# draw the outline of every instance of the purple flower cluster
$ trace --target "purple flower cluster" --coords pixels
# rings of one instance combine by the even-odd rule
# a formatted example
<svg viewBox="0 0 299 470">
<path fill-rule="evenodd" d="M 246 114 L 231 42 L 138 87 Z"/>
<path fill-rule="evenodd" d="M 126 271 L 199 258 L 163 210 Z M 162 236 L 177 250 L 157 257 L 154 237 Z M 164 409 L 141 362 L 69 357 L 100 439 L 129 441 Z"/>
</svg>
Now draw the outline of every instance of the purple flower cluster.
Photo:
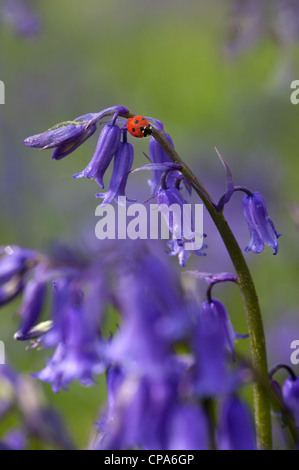
<svg viewBox="0 0 299 470">
<path fill-rule="evenodd" d="M 239 281 L 232 273 L 211 274 L 192 271 L 186 273 L 206 281 L 208 285 L 204 300 L 184 288 L 179 275 L 166 257 L 159 258 L 151 245 L 138 240 L 130 241 L 102 243 L 101 248 L 82 256 L 69 250 L 63 250 L 46 255 L 17 247 L 3 247 L 0 263 L 0 298 L 4 304 L 22 295 L 19 313 L 20 324 L 15 339 L 34 341 L 34 345 L 54 350 L 44 369 L 33 376 L 51 384 L 56 393 L 78 379 L 83 385 L 93 385 L 95 375 L 107 373 L 108 402 L 97 424 L 97 434 L 90 447 L 96 449 L 180 449 L 185 450 L 208 449 L 256 449 L 255 437 L 250 410 L 239 397 L 242 384 L 254 379 L 256 373 L 248 363 L 236 360 L 235 340 L 249 336 L 236 333 L 224 304 L 212 295 L 215 284 Z M 106 171 L 113 161 L 113 169 L 107 193 L 97 193 L 104 207 L 125 194 L 127 180 L 134 160 L 134 146 L 127 141 L 128 132 L 134 136 L 126 122 L 133 116 L 125 106 L 115 106 L 96 113 L 91 113 L 55 126 L 45 132 L 25 139 L 26 146 L 53 150 L 52 158 L 58 160 L 71 153 L 96 132 L 98 126 L 103 125 L 94 154 L 89 164 L 73 177 L 93 180 L 103 189 Z M 193 213 L 188 213 L 188 231 L 184 226 L 184 206 L 188 204 L 191 193 L 191 183 L 183 174 L 183 165 L 172 161 L 173 142 L 160 121 L 152 118 L 143 118 L 150 122 L 146 128 L 149 139 L 149 164 L 135 170 L 151 170 L 150 199 L 156 197 L 158 209 L 162 212 L 166 207 L 168 228 L 172 236 L 169 255 L 178 255 L 180 266 L 184 267 L 191 252 L 185 245 L 195 239 Z M 242 209 L 251 237 L 245 251 L 261 253 L 266 245 L 278 252 L 278 235 L 268 214 L 264 198 L 259 193 L 234 185 L 229 167 L 218 153 L 227 173 L 227 190 L 216 205 L 207 194 L 208 202 L 220 213 L 236 191 L 243 191 Z M 297 417 L 297 381 L 293 378 L 283 386 L 282 394 L 290 413 Z M 120 319 L 113 332 L 105 333 L 105 321 L 112 308 L 118 312 Z M 153 136 L 164 135 L 164 148 Z M 204 246 L 193 250 L 196 255 L 204 255 Z M 45 302 L 46 292 L 51 294 L 51 304 Z M 50 313 L 45 321 L 41 319 L 48 308 Z M 215 420 L 215 407 L 219 412 Z M 180 208 L 177 216 L 174 207 Z"/>
<path fill-rule="evenodd" d="M 211 417 L 205 404 L 208 398 L 226 400 L 231 406 L 223 404 L 223 416 L 217 425 L 215 439 L 219 448 L 253 448 L 254 436 L 250 420 L 245 421 L 243 439 L 237 439 L 238 416 L 247 413 L 236 395 L 242 383 L 240 369 L 234 365 L 234 343 L 236 336 L 224 305 L 218 300 L 211 297 L 211 287 L 218 282 L 236 281 L 235 276 L 225 273 L 203 276 L 208 282 L 207 300 L 199 306 L 194 296 L 184 290 L 177 272 L 166 258 L 159 259 L 147 244 L 134 242 L 83 256 L 67 251 L 45 255 L 15 247 L 5 247 L 0 263 L 0 276 L 9 284 L 16 275 L 22 278 L 22 286 L 17 295 L 22 296 L 19 312 L 19 329 L 15 336 L 19 340 L 30 340 L 40 347 L 55 349 L 44 370 L 32 375 L 50 384 L 56 393 L 77 379 L 84 385 L 91 385 L 96 375 L 107 372 L 108 404 L 98 425 L 98 434 L 92 447 L 98 449 L 120 449 L 140 447 L 146 449 L 206 449 L 212 446 L 210 438 Z M 105 336 L 103 329 L 109 306 L 117 309 L 121 317 L 120 325 L 112 335 Z M 50 318 L 40 323 L 40 317 L 47 309 L 45 302 L 45 291 L 51 291 Z"/>
<path fill-rule="evenodd" d="M 104 188 L 104 176 L 113 159 L 114 165 L 108 191 L 104 193 L 97 193 L 96 197 L 103 199 L 102 208 L 114 200 L 121 204 L 125 195 L 126 184 L 134 159 L 134 147 L 127 140 L 128 129 L 126 124 L 130 114 L 128 109 L 123 106 L 115 106 L 96 113 L 90 113 L 69 121 L 58 124 L 43 133 L 29 137 L 24 142 L 26 146 L 44 149 L 54 148 L 51 158 L 58 160 L 70 154 L 94 134 L 101 119 L 105 118 L 105 124 L 100 134 L 94 154 L 90 162 L 83 171 L 72 177 L 94 179 L 97 184 Z M 201 256 L 205 254 L 204 250 L 207 246 L 203 244 L 194 250 L 186 249 L 186 243 L 194 241 L 194 222 L 192 213 L 186 222 L 183 216 L 185 206 L 191 203 L 188 199 L 191 194 L 191 186 L 181 172 L 182 166 L 171 161 L 170 157 L 154 137 L 150 137 L 149 144 L 149 158 L 151 163 L 135 170 L 152 170 L 152 179 L 148 181 L 151 191 L 150 199 L 156 196 L 158 207 L 167 222 L 172 238 L 168 243 L 170 250 L 169 254 L 177 256 L 181 266 L 185 266 L 191 253 Z M 217 152 L 227 172 L 227 189 L 216 207 L 219 212 L 229 201 L 234 191 L 242 191 L 246 193 L 242 202 L 243 212 L 249 228 L 251 239 L 245 250 L 257 253 L 263 251 L 265 244 L 271 246 L 276 254 L 278 250 L 278 234 L 267 212 L 264 199 L 258 192 L 251 193 L 247 188 L 234 186 L 230 169 L 217 150 Z M 158 130 L 164 132 L 163 124 L 156 119 L 148 118 Z M 173 149 L 173 141 L 169 135 L 165 133 L 165 138 Z M 175 208 L 179 208 L 179 221 L 175 216 Z M 182 182 L 186 189 L 186 196 L 182 194 Z M 201 234 L 202 238 L 207 235 Z"/>
</svg>

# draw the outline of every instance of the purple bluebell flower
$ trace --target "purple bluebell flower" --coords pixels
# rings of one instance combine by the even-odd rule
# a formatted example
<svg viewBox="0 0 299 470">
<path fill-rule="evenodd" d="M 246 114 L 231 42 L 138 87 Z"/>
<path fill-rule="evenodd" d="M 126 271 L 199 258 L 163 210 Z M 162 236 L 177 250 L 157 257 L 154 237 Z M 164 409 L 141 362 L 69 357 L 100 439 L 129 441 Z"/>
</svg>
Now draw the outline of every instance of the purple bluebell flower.
<svg viewBox="0 0 299 470">
<path fill-rule="evenodd" d="M 92 286 L 91 291 L 86 298 L 75 280 L 71 282 L 63 281 L 55 283 L 57 293 L 57 302 L 55 306 L 59 309 L 54 311 L 53 326 L 41 339 L 45 347 L 52 347 L 57 344 L 55 352 L 45 368 L 34 376 L 44 381 L 52 384 L 53 391 L 57 392 L 71 382 L 77 379 L 84 385 L 90 385 L 94 383 L 93 375 L 101 373 L 106 369 L 102 359 L 102 348 L 98 330 L 99 320 L 100 298 L 101 286 L 98 281 Z"/>
<path fill-rule="evenodd" d="M 121 292 L 122 310 L 125 320 L 122 326 L 113 339 L 107 346 L 106 354 L 109 362 L 122 363 L 124 357 L 128 365 L 133 372 L 140 373 L 146 368 L 148 375 L 156 377 L 164 374 L 165 369 L 169 366 L 168 361 L 171 350 L 171 346 L 170 341 L 166 341 L 165 336 L 165 331 L 161 328 L 166 321 L 162 316 L 156 300 L 148 295 L 146 285 L 143 289 L 141 283 L 134 277 L 128 274 L 125 281 L 124 279 L 119 286 Z M 169 329 L 171 325 L 167 325 Z"/>
<path fill-rule="evenodd" d="M 224 305 L 217 299 L 211 298 L 210 300 L 203 302 L 200 313 L 200 317 L 203 324 L 214 323 L 214 327 L 218 326 L 219 330 L 223 336 L 223 342 L 226 348 L 231 354 L 234 361 L 235 355 L 234 343 L 236 338 L 247 338 L 247 335 L 240 335 L 236 333 L 233 327 L 231 322 L 227 311 Z"/>
<path fill-rule="evenodd" d="M 121 133 L 120 129 L 117 125 L 107 124 L 103 128 L 99 138 L 95 153 L 92 159 L 88 165 L 83 171 L 78 174 L 74 174 L 73 178 L 80 178 L 85 177 L 89 179 L 94 178 L 97 183 L 104 189 L 103 178 L 105 173 L 109 165 L 119 146 L 120 142 Z"/>
<path fill-rule="evenodd" d="M 27 39 L 31 39 L 35 37 L 39 34 L 40 30 L 40 18 L 33 9 L 32 9 L 28 0 L 4 0 L 1 11 L 4 21 L 11 25 L 15 33 Z"/>
<path fill-rule="evenodd" d="M 167 242 L 167 246 L 168 246 L 170 250 L 171 251 L 166 253 L 170 256 L 178 256 L 179 265 L 183 267 L 185 267 L 189 258 L 193 253 L 197 256 L 206 256 L 206 254 L 204 250 L 207 248 L 207 244 L 203 244 L 201 248 L 196 250 L 186 250 L 185 247 L 186 240 L 175 239 Z M 206 234 L 203 234 L 204 239 L 206 236 Z"/>
<path fill-rule="evenodd" d="M 245 403 L 244 403 L 236 396 L 229 396 L 224 402 L 221 407 L 219 419 L 217 442 L 217 446 L 219 450 L 256 450 L 255 433 L 250 411 Z"/>
<path fill-rule="evenodd" d="M 288 377 L 284 382 L 282 386 L 282 392 L 285 404 L 291 413 L 295 420 L 297 426 L 299 429 L 299 377 Z"/>
<path fill-rule="evenodd" d="M 71 121 L 63 122 L 54 126 L 43 133 L 28 137 L 24 142 L 27 147 L 36 147 L 42 149 L 54 148 L 52 155 L 53 159 L 59 160 L 74 151 L 90 137 L 93 135 L 97 128 L 97 124 L 100 119 L 104 117 L 113 115 L 113 119 L 109 119 L 114 123 L 119 115 L 126 115 L 130 111 L 123 106 L 112 106 L 114 107 L 107 108 L 98 113 L 91 113 L 83 115 Z"/>
<path fill-rule="evenodd" d="M 155 138 L 151 137 L 149 143 L 149 157 L 152 163 L 160 164 L 167 162 L 172 162 L 172 161 L 165 151 L 161 146 L 156 140 Z M 148 181 L 151 188 L 151 195 L 155 195 L 157 192 L 160 185 L 162 175 L 164 171 L 158 170 L 153 170 L 152 179 Z M 170 186 L 174 185 L 174 181 L 170 173 L 168 176 L 168 185 Z M 172 147 L 174 147 L 171 137 L 165 133 L 166 138 Z"/>
<path fill-rule="evenodd" d="M 35 325 L 39 318 L 42 312 L 44 306 L 46 291 L 46 286 L 45 282 L 37 278 L 33 278 L 27 283 L 25 288 L 24 293 L 22 304 L 20 310 L 21 325 L 19 332 L 20 337 L 27 335 L 31 328 Z M 38 275 L 41 275 L 40 271 Z"/>
<path fill-rule="evenodd" d="M 24 287 L 24 283 L 22 278 L 20 277 L 14 277 L 14 278 L 5 284 L 4 285 L 0 285 L 0 306 L 2 306 L 10 302 L 11 301 L 21 293 Z"/>
<path fill-rule="evenodd" d="M 108 405 L 107 413 L 99 424 L 99 430 L 101 431 L 100 438 L 95 444 L 93 448 L 101 450 L 116 449 L 130 449 L 136 447 L 144 448 L 146 439 L 145 432 L 148 417 L 147 410 L 150 405 L 150 397 L 148 384 L 146 380 L 141 380 L 136 376 L 125 376 L 124 380 L 118 384 L 118 388 L 114 392 L 114 406 Z M 152 430 L 148 427 L 147 431 L 150 435 Z M 152 416 L 153 421 L 157 416 Z M 111 398 L 111 391 L 109 395 Z"/>
<path fill-rule="evenodd" d="M 20 275 L 24 274 L 27 270 L 35 266 L 37 260 L 37 256 L 36 252 L 32 250 L 26 249 L 16 246 L 7 246 L 0 248 L 0 254 L 4 255 L 0 259 L 0 284 L 3 284 L 9 281 L 12 277 L 16 275 Z"/>
<path fill-rule="evenodd" d="M 235 360 L 235 356 L 234 343 L 236 338 L 240 338 L 244 339 L 248 337 L 248 335 L 241 335 L 236 333 L 233 327 L 226 309 L 224 305 L 219 300 L 212 298 L 211 294 L 213 286 L 218 283 L 229 282 L 237 282 L 238 278 L 234 274 L 226 272 L 220 273 L 208 273 L 196 271 L 185 271 L 185 274 L 188 274 L 204 280 L 208 282 L 207 297 L 207 301 L 202 303 L 200 311 L 199 318 L 203 326 L 206 325 L 210 330 L 210 323 L 214 328 L 218 328 L 223 337 L 223 343 L 226 349 L 231 353 L 233 360 Z"/>
<path fill-rule="evenodd" d="M 97 449 L 131 449 L 137 447 L 144 449 L 166 450 L 175 448 L 186 449 L 200 449 L 207 448 L 207 421 L 199 407 L 190 406 L 180 402 L 180 381 L 182 377 L 178 372 L 184 375 L 180 368 L 175 367 L 170 374 L 165 371 L 165 375 L 160 377 L 148 376 L 146 367 L 141 374 L 124 373 L 119 369 L 111 371 L 115 380 L 111 381 L 109 375 L 107 376 L 108 396 L 108 407 L 99 425 L 100 435 L 94 446 Z M 189 422 L 192 410 L 192 417 L 193 425 Z M 189 424 L 187 433 L 187 423 Z"/>
<path fill-rule="evenodd" d="M 201 397 L 209 397 L 218 396 L 228 391 L 232 386 L 231 380 L 228 374 L 226 366 L 225 349 L 227 342 L 227 338 L 219 320 L 215 321 L 214 314 L 215 308 L 211 307 L 208 302 L 204 302 L 201 307 L 200 314 L 196 323 L 193 335 L 193 348 L 196 360 L 195 365 L 195 393 Z"/>
<path fill-rule="evenodd" d="M 3 255 L 0 261 L 0 305 L 4 305 L 12 300 L 22 292 L 25 284 L 25 277 L 27 272 L 37 264 L 37 255 L 33 250 L 29 250 L 14 246 L 8 246 L 6 247 L 2 247 L 1 251 Z"/>
<path fill-rule="evenodd" d="M 172 450 L 207 450 L 209 446 L 208 438 L 209 434 L 207 417 L 201 408 L 192 404 L 180 404 L 173 408 L 169 421 L 169 425 L 167 449 Z"/>
<path fill-rule="evenodd" d="M 52 158 L 56 160 L 60 160 L 75 150 L 89 138 L 93 135 L 97 128 L 96 123 L 92 122 L 96 114 L 88 114 L 78 118 L 73 121 L 59 124 L 50 129 L 44 133 L 35 135 L 27 138 L 24 142 L 26 146 L 39 148 L 43 150 L 53 148 Z"/>
<path fill-rule="evenodd" d="M 122 437 L 122 425 L 121 421 L 115 419 L 118 412 L 118 398 L 121 387 L 125 379 L 125 375 L 122 369 L 118 366 L 112 365 L 108 370 L 106 374 L 107 388 L 107 405 L 105 410 L 102 414 L 100 421 L 97 424 L 99 435 L 95 442 L 92 443 L 91 448 L 111 448 L 116 449 L 121 447 Z"/>
<path fill-rule="evenodd" d="M 193 253 L 199 256 L 204 256 L 205 254 L 203 250 L 208 246 L 202 244 L 203 239 L 206 237 L 206 234 L 195 234 L 193 216 L 190 205 L 188 203 L 183 197 L 180 191 L 177 187 L 166 187 L 166 171 L 161 181 L 161 187 L 158 192 L 157 199 L 158 207 L 167 223 L 170 231 L 172 234 L 172 240 L 166 243 L 170 249 L 169 255 L 173 256 L 177 255 L 181 266 L 185 266 L 189 257 Z M 201 243 L 198 248 L 198 239 L 201 238 Z M 186 243 L 190 244 L 189 245 L 187 250 Z"/>
<path fill-rule="evenodd" d="M 157 201 L 159 210 L 161 210 L 163 216 L 168 224 L 169 229 L 171 233 L 175 235 L 177 239 L 187 238 L 191 238 L 193 235 L 192 228 L 193 230 L 193 225 L 191 219 L 184 221 L 187 222 L 187 226 L 184 228 L 183 212 L 183 208 L 184 204 L 188 204 L 186 200 L 182 196 L 180 192 L 177 188 L 173 187 L 161 187 L 157 195 Z M 175 210 L 168 212 L 168 209 L 172 206 Z M 166 211 L 162 210 L 163 206 L 167 209 Z"/>
<path fill-rule="evenodd" d="M 125 269 L 118 281 L 117 303 L 121 314 L 124 319 L 123 325 L 114 337 L 107 347 L 107 354 L 110 361 L 118 362 L 125 358 L 133 369 L 141 372 L 146 367 L 148 375 L 158 376 L 165 373 L 165 369 L 172 366 L 171 352 L 174 341 L 183 340 L 190 328 L 191 305 L 185 298 L 181 283 L 177 273 L 171 269 L 167 262 L 148 254 L 140 253 L 138 257 L 138 262 L 132 260 L 128 261 L 130 269 Z"/>
<path fill-rule="evenodd" d="M 134 156 L 134 150 L 133 146 L 129 143 L 124 141 L 125 142 L 120 143 L 118 148 L 115 154 L 114 161 L 114 165 L 109 187 L 108 191 L 105 193 L 99 193 L 95 196 L 99 198 L 105 198 L 102 204 L 102 208 L 103 207 L 108 204 L 114 199 L 118 202 L 118 196 L 125 196 L 125 189 L 129 173 L 133 162 Z"/>
<path fill-rule="evenodd" d="M 267 212 L 265 201 L 262 195 L 257 192 L 245 194 L 242 200 L 242 205 L 243 213 L 248 225 L 251 237 L 251 239 L 244 251 L 251 251 L 255 253 L 261 253 L 264 249 L 265 245 L 272 247 L 274 251 L 273 255 L 277 254 L 279 246 L 278 239 L 281 235 L 276 232 L 274 225 Z"/>
</svg>

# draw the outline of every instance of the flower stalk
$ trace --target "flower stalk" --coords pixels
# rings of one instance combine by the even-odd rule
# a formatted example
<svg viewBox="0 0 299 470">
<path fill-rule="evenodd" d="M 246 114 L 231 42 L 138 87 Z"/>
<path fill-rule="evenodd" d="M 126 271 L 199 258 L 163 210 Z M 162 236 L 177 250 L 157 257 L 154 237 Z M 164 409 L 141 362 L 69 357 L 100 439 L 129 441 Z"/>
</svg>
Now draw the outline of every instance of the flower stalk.
<svg viewBox="0 0 299 470">
<path fill-rule="evenodd" d="M 255 369 L 263 376 L 267 376 L 268 371 L 263 323 L 257 295 L 250 271 L 245 260 L 242 252 L 222 212 L 217 212 L 210 195 L 202 184 L 169 143 L 164 134 L 153 127 L 152 131 L 152 135 L 166 152 L 173 162 L 180 163 L 183 167 L 180 171 L 189 181 L 194 189 L 202 200 L 217 228 L 222 238 L 238 276 L 238 281 L 247 318 L 247 322 L 249 333 L 252 364 Z M 257 383 L 254 384 L 254 405 L 255 421 L 257 437 L 257 444 L 259 449 L 272 449 L 270 403 L 269 396 L 261 384 Z"/>
</svg>

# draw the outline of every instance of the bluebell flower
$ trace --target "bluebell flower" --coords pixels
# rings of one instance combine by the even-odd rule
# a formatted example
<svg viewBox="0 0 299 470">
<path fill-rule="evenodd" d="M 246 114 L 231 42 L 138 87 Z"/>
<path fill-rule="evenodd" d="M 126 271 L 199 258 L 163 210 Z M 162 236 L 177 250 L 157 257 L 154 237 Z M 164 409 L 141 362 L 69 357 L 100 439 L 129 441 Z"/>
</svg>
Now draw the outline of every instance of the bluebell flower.
<svg viewBox="0 0 299 470">
<path fill-rule="evenodd" d="M 203 244 L 201 248 L 197 250 L 186 250 L 185 247 L 186 240 L 176 239 L 167 242 L 167 246 L 170 248 L 170 252 L 166 252 L 170 256 L 178 256 L 179 265 L 183 267 L 185 267 L 189 258 L 193 253 L 197 256 L 206 256 L 206 254 L 204 250 L 207 248 L 207 244 Z M 206 237 L 206 234 L 203 234 L 203 237 Z"/>
<path fill-rule="evenodd" d="M 97 128 L 98 121 L 103 117 L 113 115 L 113 122 L 115 122 L 119 114 L 125 115 L 130 111 L 123 106 L 112 106 L 114 107 L 107 108 L 98 113 L 91 113 L 83 115 L 71 121 L 67 121 L 56 125 L 44 132 L 30 137 L 24 140 L 25 145 L 29 147 L 36 147 L 43 150 L 53 148 L 52 158 L 58 160 L 66 156 L 75 150 L 89 138 L 93 135 Z"/>
<path fill-rule="evenodd" d="M 194 386 L 195 394 L 203 398 L 208 397 L 215 397 L 227 392 L 232 387 L 230 377 L 227 371 L 225 353 L 226 339 L 222 327 L 217 320 L 216 323 L 212 316 L 206 315 L 210 310 L 210 306 L 204 303 L 201 308 L 200 314 L 196 322 L 193 335 L 193 349 L 195 356 L 195 373 Z"/>
<path fill-rule="evenodd" d="M 98 435 L 96 441 L 91 443 L 91 448 L 108 449 L 120 449 L 125 439 L 123 431 L 123 424 L 119 414 L 119 397 L 120 391 L 126 377 L 124 371 L 118 366 L 112 365 L 108 370 L 106 374 L 107 390 L 107 403 L 105 411 L 103 412 L 100 420 L 97 424 L 98 430 Z"/>
<path fill-rule="evenodd" d="M 57 125 L 43 133 L 32 136 L 24 140 L 25 146 L 39 148 L 43 150 L 53 148 L 52 158 L 58 160 L 62 159 L 76 149 L 90 137 L 93 135 L 97 128 L 96 123 L 92 121 L 96 116 L 96 114 L 89 114 L 77 118 L 73 121 L 60 124 Z"/>
<path fill-rule="evenodd" d="M 98 327 L 99 321 L 99 296 L 101 291 L 100 284 L 96 282 L 91 291 L 88 297 L 84 297 L 83 293 L 75 280 L 71 282 L 64 281 L 55 283 L 57 301 L 54 306 L 58 309 L 53 312 L 53 328 L 48 332 L 42 336 L 41 340 L 45 347 L 52 347 L 56 344 L 57 346 L 54 355 L 48 362 L 47 366 L 41 371 L 33 375 L 41 380 L 52 384 L 53 391 L 58 392 L 60 388 L 64 389 L 71 381 L 78 380 L 85 385 L 90 385 L 94 383 L 93 375 L 101 373 L 106 369 L 102 359 L 102 347 L 99 335 Z"/>
<path fill-rule="evenodd" d="M 1 10 L 1 15 L 5 22 L 11 25 L 15 33 L 27 39 L 31 39 L 36 37 L 40 33 L 41 23 L 39 15 L 30 7 L 28 0 L 4 0 Z"/>
<path fill-rule="evenodd" d="M 223 343 L 226 349 L 231 353 L 233 360 L 235 359 L 235 352 L 234 343 L 236 338 L 247 338 L 249 335 L 241 335 L 235 332 L 227 311 L 224 305 L 218 300 L 214 298 L 212 298 L 202 303 L 200 313 L 200 318 L 201 322 L 208 327 L 208 323 L 213 323 L 215 328 L 218 327 L 220 332 L 223 336 Z"/>
<path fill-rule="evenodd" d="M 21 325 L 19 332 L 20 336 L 26 335 L 30 330 L 37 322 L 41 314 L 42 310 L 44 306 L 46 291 L 46 285 L 43 281 L 33 278 L 25 285 L 24 294 L 22 304 L 20 309 Z"/>
<path fill-rule="evenodd" d="M 273 255 L 277 254 L 279 246 L 278 239 L 280 236 L 275 229 L 274 225 L 267 212 L 265 201 L 262 195 L 257 192 L 249 194 L 245 194 L 242 200 L 242 205 L 243 213 L 248 225 L 251 237 L 251 239 L 244 251 L 251 251 L 255 253 L 261 253 L 264 249 L 265 245 L 272 247 L 274 251 Z"/>
<path fill-rule="evenodd" d="M 121 369 L 112 370 L 113 377 L 117 380 L 110 381 L 109 372 L 107 377 L 108 395 L 108 406 L 99 425 L 100 435 L 93 447 L 97 449 L 130 449 L 138 447 L 142 449 L 168 450 L 175 449 L 203 449 L 208 447 L 207 420 L 199 406 L 183 404 L 180 400 L 180 383 L 185 371 L 175 367 L 170 374 L 165 371 L 164 377 L 156 377 L 148 376 L 146 367 L 141 374 L 124 373 Z M 189 421 L 192 413 L 192 422 Z"/>
<path fill-rule="evenodd" d="M 169 421 L 167 449 L 172 450 L 207 450 L 209 447 L 209 425 L 207 417 L 203 410 L 200 407 L 193 404 L 178 404 L 180 405 L 174 406 Z"/>
<path fill-rule="evenodd" d="M 220 412 L 217 439 L 217 448 L 220 450 L 256 450 L 255 434 L 254 427 L 250 411 L 246 404 L 241 401 L 237 396 L 231 396 L 226 399 L 222 405 Z"/>
<path fill-rule="evenodd" d="M 297 376 L 295 379 L 292 377 L 288 377 L 284 382 L 282 386 L 282 392 L 285 404 L 291 413 L 294 418 L 297 427 L 299 428 L 299 379 Z"/>
<path fill-rule="evenodd" d="M 36 265 L 37 257 L 37 253 L 32 250 L 26 249 L 16 246 L 8 246 L 0 248 L 0 256 L 2 253 L 2 257 L 0 259 L 0 284 L 3 284 L 9 281 L 13 276 L 18 275 L 22 275 L 28 270 Z"/>
<path fill-rule="evenodd" d="M 25 277 L 27 272 L 37 264 L 37 255 L 33 250 L 29 250 L 14 246 L 2 247 L 1 251 L 3 255 L 0 260 L 0 305 L 3 305 L 11 301 L 21 293 L 25 284 Z"/>
<path fill-rule="evenodd" d="M 172 235 L 172 240 L 167 243 L 167 244 L 171 251 L 170 251 L 169 255 L 173 256 L 177 255 L 181 266 L 185 266 L 188 259 L 192 253 L 200 256 L 205 255 L 204 250 L 207 246 L 203 244 L 203 240 L 206 236 L 205 234 L 195 233 L 193 214 L 191 209 L 191 205 L 185 200 L 180 191 L 176 186 L 166 186 L 167 171 L 165 172 L 161 182 L 161 186 L 157 194 L 157 198 L 158 208 L 161 212 L 165 220 Z M 188 242 L 188 248 L 186 245 Z"/>
<path fill-rule="evenodd" d="M 133 162 L 134 156 L 134 148 L 130 143 L 126 142 L 121 142 L 115 154 L 114 161 L 114 165 L 109 187 L 108 191 L 105 193 L 99 193 L 95 196 L 99 198 L 105 198 L 102 204 L 102 208 L 103 207 L 108 204 L 114 199 L 118 202 L 118 196 L 125 196 L 125 189 L 129 173 Z"/>
<path fill-rule="evenodd" d="M 128 365 L 134 373 L 141 373 L 145 368 L 149 376 L 159 377 L 163 375 L 168 367 L 172 367 L 168 360 L 171 352 L 171 343 L 165 339 L 165 333 L 162 328 L 165 321 L 154 297 L 150 297 L 145 289 L 141 286 L 142 278 L 139 283 L 136 278 L 128 274 L 126 280 L 122 280 L 119 286 L 122 298 L 121 312 L 125 319 L 124 323 L 113 339 L 107 346 L 106 354 L 109 362 L 122 363 L 124 357 Z"/>
<path fill-rule="evenodd" d="M 167 162 L 172 162 L 172 161 L 165 151 L 161 146 L 156 140 L 155 138 L 151 137 L 149 141 L 149 157 L 152 163 L 161 164 Z M 160 186 L 161 179 L 163 171 L 158 169 L 153 171 L 152 179 L 148 181 L 151 188 L 151 195 L 156 195 L 157 191 Z M 173 177 L 169 173 L 168 178 L 168 185 L 172 186 L 174 183 Z M 174 147 L 170 135 L 165 133 L 166 138 L 172 147 Z"/>
<path fill-rule="evenodd" d="M 122 326 L 113 339 L 107 346 L 107 353 L 109 361 L 118 363 L 125 357 L 132 369 L 140 373 L 146 367 L 148 375 L 159 376 L 164 375 L 167 368 L 172 368 L 172 346 L 175 341 L 182 340 L 190 329 L 190 318 L 192 307 L 185 298 L 180 280 L 177 273 L 170 269 L 167 263 L 147 254 L 141 253 L 137 262 L 132 260 L 128 261 L 130 269 L 125 269 L 118 281 L 117 303 L 120 313 L 125 320 Z"/>
<path fill-rule="evenodd" d="M 120 129 L 117 125 L 107 124 L 103 128 L 98 141 L 96 149 L 94 155 L 92 159 L 88 165 L 83 171 L 78 174 L 74 174 L 73 178 L 80 178 L 85 177 L 89 179 L 94 178 L 97 183 L 104 189 L 103 178 L 105 173 L 109 165 L 119 146 L 120 142 L 121 133 Z"/>
<path fill-rule="evenodd" d="M 173 187 L 161 187 L 158 192 L 157 199 L 158 207 L 166 221 L 168 225 L 170 232 L 174 234 L 177 239 L 191 238 L 193 235 L 193 229 L 194 229 L 191 215 L 190 213 L 190 218 L 183 219 L 184 209 L 184 204 L 189 204 L 183 197 L 181 193 L 177 188 Z M 173 205 L 173 211 L 167 211 Z M 163 205 L 164 205 L 166 210 L 165 211 Z"/>
</svg>

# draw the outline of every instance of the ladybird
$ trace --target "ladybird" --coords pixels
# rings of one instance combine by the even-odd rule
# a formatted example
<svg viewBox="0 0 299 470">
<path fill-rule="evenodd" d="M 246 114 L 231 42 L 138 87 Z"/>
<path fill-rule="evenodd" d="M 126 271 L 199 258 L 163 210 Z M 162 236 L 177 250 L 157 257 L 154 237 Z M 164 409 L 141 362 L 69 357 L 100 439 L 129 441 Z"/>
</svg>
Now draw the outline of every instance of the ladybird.
<svg viewBox="0 0 299 470">
<path fill-rule="evenodd" d="M 137 115 L 132 118 L 127 119 L 127 128 L 130 134 L 137 138 L 141 138 L 151 134 L 151 125 L 150 125 L 148 120 L 144 117 L 139 115 Z"/>
</svg>

